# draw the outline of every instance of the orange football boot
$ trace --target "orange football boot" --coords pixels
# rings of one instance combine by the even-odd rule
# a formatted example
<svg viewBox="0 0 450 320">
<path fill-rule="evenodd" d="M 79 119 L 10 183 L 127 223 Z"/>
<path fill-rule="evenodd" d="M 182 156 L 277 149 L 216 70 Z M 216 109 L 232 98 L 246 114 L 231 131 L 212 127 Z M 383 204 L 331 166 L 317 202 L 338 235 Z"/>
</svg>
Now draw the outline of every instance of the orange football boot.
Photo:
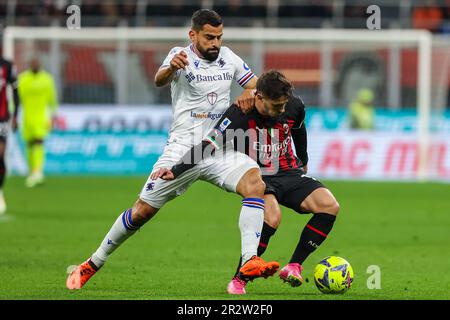
<svg viewBox="0 0 450 320">
<path fill-rule="evenodd" d="M 96 273 L 98 269 L 94 268 L 93 263 L 88 260 L 77 266 L 73 266 L 69 272 L 69 275 L 67 279 L 66 284 L 67 288 L 71 290 L 81 289 L 90 278 Z"/>
<path fill-rule="evenodd" d="M 275 274 L 279 267 L 279 263 L 274 261 L 270 262 L 266 262 L 261 258 L 257 256 L 254 256 L 246 262 L 239 270 L 241 274 L 244 278 L 249 278 L 253 279 L 255 278 L 262 277 L 266 278 Z"/>
</svg>

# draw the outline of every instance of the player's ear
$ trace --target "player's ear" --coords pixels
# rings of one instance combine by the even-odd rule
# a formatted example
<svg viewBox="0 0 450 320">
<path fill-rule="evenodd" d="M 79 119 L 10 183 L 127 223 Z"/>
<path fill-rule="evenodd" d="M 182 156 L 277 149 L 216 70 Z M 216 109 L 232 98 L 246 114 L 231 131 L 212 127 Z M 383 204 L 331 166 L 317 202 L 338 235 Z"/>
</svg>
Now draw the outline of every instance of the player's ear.
<svg viewBox="0 0 450 320">
<path fill-rule="evenodd" d="M 196 38 L 197 32 L 195 30 L 191 29 L 189 32 L 189 37 L 192 42 L 196 40 Z"/>
</svg>

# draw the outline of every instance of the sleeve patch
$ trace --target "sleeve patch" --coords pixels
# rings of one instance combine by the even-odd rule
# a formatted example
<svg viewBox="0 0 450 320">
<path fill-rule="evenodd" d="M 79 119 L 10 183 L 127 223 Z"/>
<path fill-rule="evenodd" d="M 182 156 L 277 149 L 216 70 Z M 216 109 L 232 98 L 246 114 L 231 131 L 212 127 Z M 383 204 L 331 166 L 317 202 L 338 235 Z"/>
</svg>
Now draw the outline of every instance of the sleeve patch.
<svg viewBox="0 0 450 320">
<path fill-rule="evenodd" d="M 227 118 L 225 118 L 220 124 L 218 130 L 223 133 L 228 126 L 230 125 L 232 121 Z"/>
</svg>

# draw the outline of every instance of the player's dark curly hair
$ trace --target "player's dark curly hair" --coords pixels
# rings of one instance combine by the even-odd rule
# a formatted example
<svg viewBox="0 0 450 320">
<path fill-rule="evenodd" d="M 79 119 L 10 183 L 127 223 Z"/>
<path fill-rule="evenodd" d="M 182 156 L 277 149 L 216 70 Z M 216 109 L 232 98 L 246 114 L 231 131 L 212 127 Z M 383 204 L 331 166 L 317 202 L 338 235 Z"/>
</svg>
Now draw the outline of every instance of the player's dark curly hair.
<svg viewBox="0 0 450 320">
<path fill-rule="evenodd" d="M 265 72 L 258 78 L 256 86 L 256 90 L 264 96 L 272 100 L 276 100 L 282 97 L 291 97 L 292 95 L 293 87 L 290 81 L 280 72 L 276 70 L 270 70 Z"/>
<path fill-rule="evenodd" d="M 208 9 L 201 9 L 194 12 L 191 20 L 192 26 L 191 26 L 193 30 L 198 31 L 202 30 L 204 25 L 209 24 L 214 27 L 217 27 L 223 23 L 221 16 L 216 12 L 212 10 Z"/>
</svg>

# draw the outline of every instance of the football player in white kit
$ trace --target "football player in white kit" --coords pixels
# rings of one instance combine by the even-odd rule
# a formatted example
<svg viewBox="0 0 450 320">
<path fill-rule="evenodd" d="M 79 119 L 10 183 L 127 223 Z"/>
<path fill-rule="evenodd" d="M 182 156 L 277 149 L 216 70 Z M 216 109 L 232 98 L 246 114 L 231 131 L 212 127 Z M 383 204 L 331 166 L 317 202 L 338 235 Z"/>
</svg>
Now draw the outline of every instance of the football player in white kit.
<svg viewBox="0 0 450 320">
<path fill-rule="evenodd" d="M 152 172 L 161 168 L 171 167 L 180 161 L 181 157 L 208 134 L 230 104 L 230 88 L 233 80 L 246 89 L 254 89 L 257 79 L 243 60 L 226 47 L 221 47 L 223 26 L 221 17 L 212 10 L 202 9 L 195 12 L 192 17 L 192 27 L 188 34 L 192 42 L 187 48 L 176 47 L 171 50 L 155 76 L 155 85 L 161 86 L 171 83 L 171 91 L 173 111 L 173 122 L 170 130 L 168 142 L 163 153 L 154 166 Z M 176 180 L 168 181 L 161 179 L 153 180 L 149 177 L 133 207 L 124 211 L 117 219 L 98 248 L 91 257 L 80 265 L 73 267 L 65 283 L 69 289 L 80 289 L 103 265 L 115 249 L 155 215 L 164 204 L 182 193 L 196 180 L 205 180 L 230 192 L 236 192 L 243 197 L 239 220 L 239 227 L 241 232 L 242 266 L 240 272 L 252 278 L 272 276 L 280 266 L 277 262 L 267 262 L 257 256 L 257 250 L 264 220 L 264 195 L 265 187 L 258 164 L 245 154 L 230 150 L 222 154 L 202 160 L 195 168 L 187 171 Z M 222 124 L 224 131 L 228 124 L 225 120 Z"/>
</svg>

